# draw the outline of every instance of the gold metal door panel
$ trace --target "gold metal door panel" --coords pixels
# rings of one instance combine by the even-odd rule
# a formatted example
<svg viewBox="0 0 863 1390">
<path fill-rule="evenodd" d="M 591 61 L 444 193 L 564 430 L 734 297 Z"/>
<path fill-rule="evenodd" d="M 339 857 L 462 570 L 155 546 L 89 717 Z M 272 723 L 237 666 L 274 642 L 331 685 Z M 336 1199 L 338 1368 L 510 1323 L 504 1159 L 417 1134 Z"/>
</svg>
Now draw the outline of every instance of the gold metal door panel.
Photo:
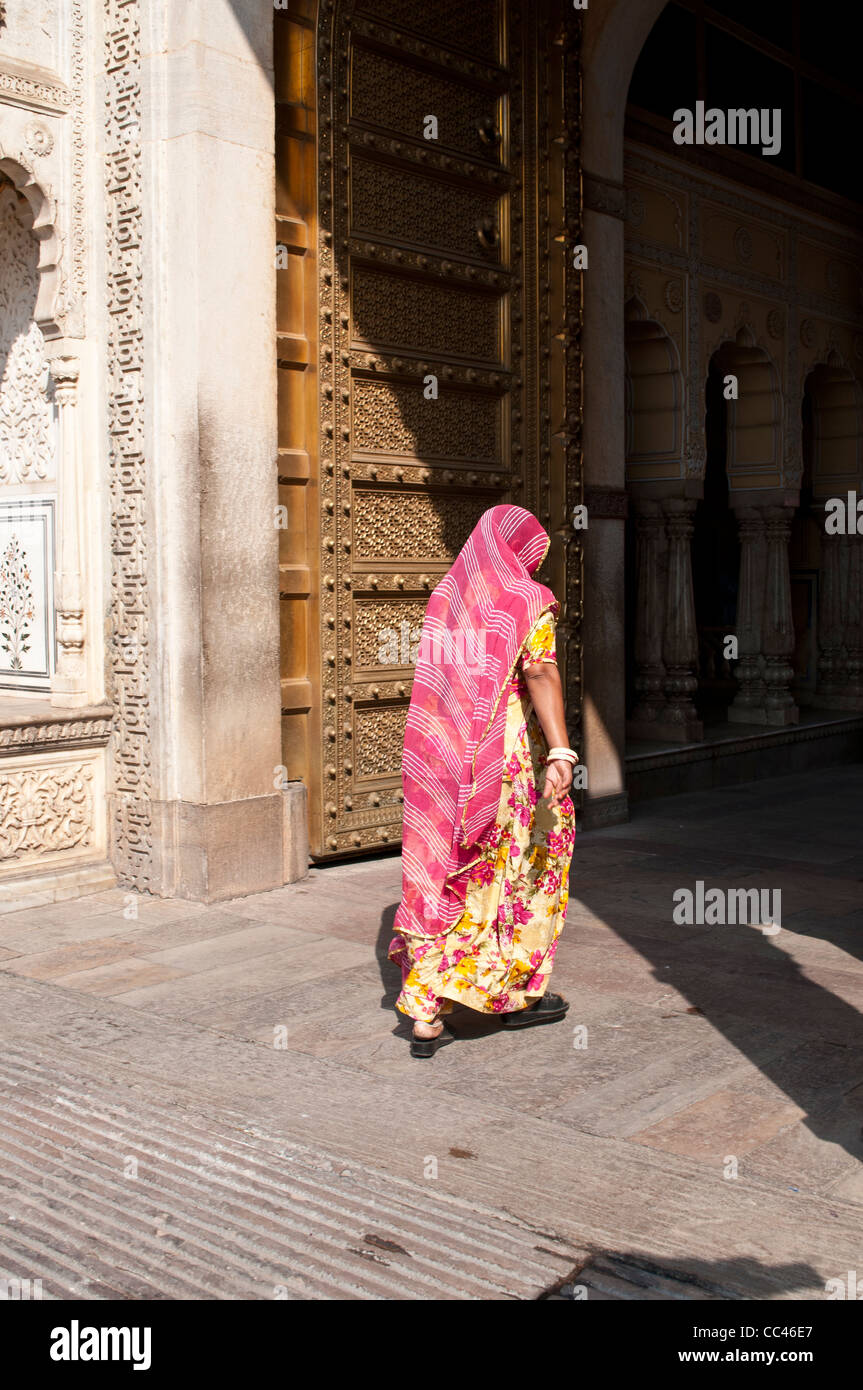
<svg viewBox="0 0 863 1390">
<path fill-rule="evenodd" d="M 351 302 L 354 347 L 373 343 L 382 351 L 409 351 L 444 356 L 448 359 L 498 363 L 501 356 L 501 304 L 498 294 L 478 294 L 466 284 L 459 286 L 442 274 L 433 281 L 397 276 L 384 270 L 361 265 L 353 268 Z M 390 258 L 393 266 L 397 265 L 398 255 L 394 252 Z M 379 263 L 386 258 L 379 252 Z"/>
<path fill-rule="evenodd" d="M 456 51 L 463 50 L 471 57 L 490 63 L 496 63 L 500 55 L 502 14 L 497 0 L 434 0 L 433 5 L 426 0 L 363 0 L 360 8 L 363 15 L 385 25 L 394 26 L 407 36 L 417 35 L 426 38 L 432 37 L 436 44 Z"/>
<path fill-rule="evenodd" d="M 429 410 L 429 403 L 413 384 L 404 387 L 396 381 L 381 381 L 358 376 L 353 383 L 352 414 L 353 457 L 370 462 L 414 455 L 429 462 L 453 462 L 494 467 L 499 465 L 503 421 L 501 397 L 496 393 L 461 390 L 446 390 Z"/>
<path fill-rule="evenodd" d="M 323 858 L 399 841 L 402 743 L 413 670 L 410 651 L 428 598 L 484 509 L 501 501 L 521 501 L 557 532 L 548 579 L 577 593 L 577 556 L 562 529 L 579 480 L 577 338 L 581 312 L 565 267 L 565 242 L 578 230 L 579 192 L 572 170 L 573 138 L 567 137 L 564 72 L 573 55 L 572 21 L 562 0 L 474 0 L 321 2 L 317 37 L 318 196 L 317 275 L 320 297 L 316 356 L 319 412 L 313 485 L 319 487 L 319 582 L 311 603 L 319 646 L 319 672 L 312 671 L 311 728 L 319 731 L 319 759 L 309 775 L 312 853 Z M 438 140 L 422 138 L 427 115 L 438 116 Z M 428 377 L 437 378 L 437 399 L 426 399 Z M 568 647 L 576 629 L 569 614 Z"/>
<path fill-rule="evenodd" d="M 483 171 L 481 180 L 476 177 L 459 188 L 456 202 L 450 200 L 451 180 L 352 155 L 350 184 L 352 227 L 356 235 L 373 237 L 380 241 L 406 244 L 454 255 L 466 260 L 500 261 L 502 241 L 494 233 L 500 222 L 500 180 Z M 478 228 L 486 228 L 484 238 Z"/>
</svg>

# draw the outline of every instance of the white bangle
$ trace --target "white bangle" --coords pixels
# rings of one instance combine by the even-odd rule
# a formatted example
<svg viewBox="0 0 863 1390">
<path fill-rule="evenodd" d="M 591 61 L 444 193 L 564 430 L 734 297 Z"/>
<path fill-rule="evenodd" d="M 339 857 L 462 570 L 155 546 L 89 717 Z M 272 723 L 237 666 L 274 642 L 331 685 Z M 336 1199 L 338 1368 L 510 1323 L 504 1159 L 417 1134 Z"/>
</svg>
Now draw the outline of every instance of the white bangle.
<svg viewBox="0 0 863 1390">
<path fill-rule="evenodd" d="M 573 764 L 578 763 L 579 759 L 577 753 L 572 749 L 560 747 L 554 747 L 549 749 L 547 756 L 547 761 L 560 760 L 564 760 Z"/>
</svg>

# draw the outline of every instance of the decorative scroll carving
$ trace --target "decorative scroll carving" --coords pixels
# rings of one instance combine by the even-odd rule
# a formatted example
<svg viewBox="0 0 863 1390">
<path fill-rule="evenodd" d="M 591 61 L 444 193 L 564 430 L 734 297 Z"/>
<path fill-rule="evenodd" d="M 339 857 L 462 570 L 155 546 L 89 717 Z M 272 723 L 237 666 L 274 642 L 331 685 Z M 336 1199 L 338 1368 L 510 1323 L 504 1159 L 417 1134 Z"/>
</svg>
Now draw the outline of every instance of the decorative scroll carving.
<svg viewBox="0 0 863 1390">
<path fill-rule="evenodd" d="M 680 279 L 675 277 L 665 282 L 663 297 L 666 307 L 674 314 L 680 313 L 683 309 L 685 304 L 685 293 L 684 282 Z"/>
<path fill-rule="evenodd" d="M 72 42 L 72 130 L 71 265 L 66 272 L 71 281 L 67 287 L 67 296 L 74 321 L 66 324 L 67 333 L 84 333 L 83 302 L 86 291 L 86 253 L 87 239 L 85 215 L 86 181 L 85 159 L 86 127 L 85 93 L 86 79 L 85 63 L 86 41 L 84 14 L 84 0 L 71 0 Z"/>
<path fill-rule="evenodd" d="M 36 80 L 12 72 L 0 70 L 0 88 L 4 101 L 12 104 L 40 108 L 50 112 L 65 111 L 71 105 L 71 93 L 63 84 Z"/>
<path fill-rule="evenodd" d="M 110 711 L 104 710 L 98 714 L 81 716 L 71 720 L 57 720 L 33 721 L 0 727 L 0 750 L 10 754 L 18 752 L 38 752 L 48 750 L 105 746 L 110 735 L 112 720 Z"/>
<path fill-rule="evenodd" d="M 52 478 L 55 472 L 53 409 L 47 393 L 47 377 L 42 335 L 33 317 L 38 293 L 38 245 L 31 232 L 23 203 L 10 185 L 0 181 L 0 360 L 3 364 L 3 388 L 0 394 L 0 482 L 13 484 Z"/>
<path fill-rule="evenodd" d="M 768 333 L 773 340 L 780 340 L 784 336 L 785 326 L 785 320 L 783 311 L 775 307 L 768 311 L 766 321 Z"/>
<path fill-rule="evenodd" d="M 112 523 L 111 692 L 116 711 L 113 812 L 113 856 L 119 879 L 141 890 L 150 882 L 152 841 L 151 824 L 150 717 L 148 553 L 146 514 L 147 467 L 144 453 L 141 210 L 140 41 L 138 0 L 106 0 L 106 149 L 105 153 L 107 240 L 110 478 Z"/>
<path fill-rule="evenodd" d="M 31 121 L 25 128 L 25 140 L 31 153 L 38 157 L 49 155 L 54 147 L 54 138 L 50 129 L 41 122 Z"/>
<path fill-rule="evenodd" d="M 93 841 L 93 766 L 85 763 L 75 763 L 57 767 L 5 770 L 0 783 L 0 861 L 9 861 L 33 854 L 40 855 L 87 847 Z"/>
<path fill-rule="evenodd" d="M 424 398 L 421 380 L 414 385 L 402 385 L 387 381 L 358 380 L 355 384 L 353 407 L 354 448 L 358 450 L 433 458 L 468 459 L 472 462 L 495 462 L 499 456 L 500 402 L 491 395 L 448 390 L 439 382 L 439 397 L 433 401 Z"/>
</svg>

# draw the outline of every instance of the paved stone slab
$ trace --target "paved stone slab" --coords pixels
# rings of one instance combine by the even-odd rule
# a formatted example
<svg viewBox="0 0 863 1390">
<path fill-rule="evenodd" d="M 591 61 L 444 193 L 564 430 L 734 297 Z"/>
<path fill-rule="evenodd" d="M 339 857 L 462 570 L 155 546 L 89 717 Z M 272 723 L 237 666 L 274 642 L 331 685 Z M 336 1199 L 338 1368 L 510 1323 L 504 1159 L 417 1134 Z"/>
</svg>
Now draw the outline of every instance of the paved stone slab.
<svg viewBox="0 0 863 1390">
<path fill-rule="evenodd" d="M 392 855 L 315 870 L 302 883 L 216 907 L 158 902 L 119 890 L 0 919 L 0 1036 L 40 1055 L 43 1070 L 64 1067 L 91 1086 L 122 1084 L 130 1107 L 159 1102 L 194 1112 L 194 1122 L 275 1135 L 278 1143 L 308 1145 L 425 1190 L 424 1168 L 434 1159 L 434 1192 L 524 1223 L 595 1257 L 591 1297 L 824 1297 L 824 1281 L 858 1266 L 863 1203 L 861 1148 L 863 913 L 861 904 L 863 772 L 858 766 L 638 806 L 632 824 L 577 836 L 568 924 L 562 938 L 554 980 L 573 1006 L 564 1024 L 507 1035 L 490 1019 L 462 1010 L 451 1015 L 452 1036 L 427 1065 L 409 1058 L 407 1022 L 392 1010 L 400 976 L 385 958 L 400 887 L 400 860 Z M 720 887 L 782 887 L 784 931 L 771 938 L 749 927 L 679 927 L 671 921 L 672 892 L 699 879 Z M 98 1235 L 86 1248 L 92 1286 L 114 1287 L 118 1219 L 100 1208 Z M 225 1287 L 194 1242 L 211 1238 L 184 1226 L 194 1258 L 180 1272 L 188 1288 L 205 1277 L 217 1297 Z M 31 1209 L 31 1245 L 56 1259 L 71 1248 Z M 159 983 L 132 989 L 125 968 L 177 971 Z M 388 1258 L 387 1248 L 353 1241 L 360 1268 Z M 77 1118 L 62 1112 L 55 1138 L 78 1142 Z M 152 1287 L 144 1258 L 123 1293 Z M 729 1153 L 739 1156 L 739 1178 L 724 1179 L 721 1163 Z M 165 1244 L 173 1238 L 169 1221 L 158 1236 L 144 1224 L 133 1229 Z M 572 1047 L 580 1025 L 588 1030 L 588 1049 Z M 97 1193 L 107 1201 L 109 1176 L 99 1169 Z M 96 984 L 113 998 L 85 993 Z"/>
<path fill-rule="evenodd" d="M 127 955 L 103 965 L 58 977 L 57 983 L 90 994 L 107 996 L 157 986 L 165 982 L 180 979 L 182 972 L 172 967 L 151 962 Z"/>
<path fill-rule="evenodd" d="M 796 1106 L 766 1099 L 760 1095 L 744 1091 L 716 1090 L 703 1099 L 648 1128 L 630 1136 L 633 1141 L 666 1151 L 698 1158 L 722 1168 L 729 1156 L 740 1157 L 793 1125 L 805 1113 Z"/>
</svg>

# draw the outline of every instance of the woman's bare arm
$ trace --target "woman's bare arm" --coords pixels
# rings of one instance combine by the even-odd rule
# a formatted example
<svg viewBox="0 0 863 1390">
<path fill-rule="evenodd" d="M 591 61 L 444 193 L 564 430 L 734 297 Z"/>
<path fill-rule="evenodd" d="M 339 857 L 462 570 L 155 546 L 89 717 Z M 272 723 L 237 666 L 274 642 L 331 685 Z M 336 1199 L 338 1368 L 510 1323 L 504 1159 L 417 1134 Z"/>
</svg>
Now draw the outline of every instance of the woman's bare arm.
<svg viewBox="0 0 863 1390">
<path fill-rule="evenodd" d="M 521 667 L 535 713 L 550 747 L 569 747 L 562 687 L 558 667 L 553 662 L 537 662 Z M 572 781 L 572 766 L 567 760 L 558 760 L 548 764 L 543 800 L 550 798 L 551 805 L 555 806 L 568 794 Z"/>
</svg>

